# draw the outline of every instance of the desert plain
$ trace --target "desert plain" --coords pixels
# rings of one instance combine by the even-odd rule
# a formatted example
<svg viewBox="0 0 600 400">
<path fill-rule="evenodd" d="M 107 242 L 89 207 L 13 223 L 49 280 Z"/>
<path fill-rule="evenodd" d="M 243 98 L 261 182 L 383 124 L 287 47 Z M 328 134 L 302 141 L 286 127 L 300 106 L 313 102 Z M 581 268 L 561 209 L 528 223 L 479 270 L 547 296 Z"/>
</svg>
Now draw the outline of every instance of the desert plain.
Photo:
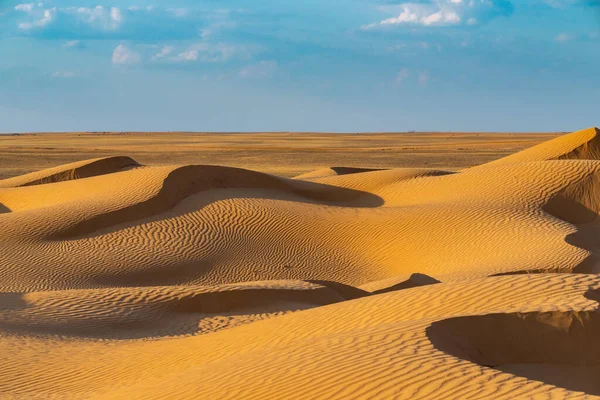
<svg viewBox="0 0 600 400">
<path fill-rule="evenodd" d="M 60 133 L 0 135 L 0 398 L 247 399 L 575 399 L 600 398 L 600 276 L 600 130 L 591 128 L 571 133 L 392 133 L 330 134 L 308 133 Z"/>
</svg>

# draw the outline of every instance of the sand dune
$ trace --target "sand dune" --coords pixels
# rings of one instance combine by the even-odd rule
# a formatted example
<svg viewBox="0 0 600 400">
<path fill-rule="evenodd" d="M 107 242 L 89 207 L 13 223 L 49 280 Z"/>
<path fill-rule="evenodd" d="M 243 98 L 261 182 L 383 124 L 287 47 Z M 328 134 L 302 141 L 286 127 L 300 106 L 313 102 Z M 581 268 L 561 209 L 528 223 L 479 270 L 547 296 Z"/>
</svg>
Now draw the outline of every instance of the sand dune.
<svg viewBox="0 0 600 400">
<path fill-rule="evenodd" d="M 143 166 L 125 156 L 79 162 L 0 181 L 0 352 L 0 397 L 33 398 L 407 398 L 578 398 L 600 394 L 595 378 L 600 369 L 600 354 L 594 338 L 600 331 L 598 312 L 599 265 L 600 159 L 595 128 L 560 137 L 505 158 L 457 172 L 418 168 L 369 169 L 333 167 L 289 178 L 236 168 L 204 165 Z"/>
</svg>

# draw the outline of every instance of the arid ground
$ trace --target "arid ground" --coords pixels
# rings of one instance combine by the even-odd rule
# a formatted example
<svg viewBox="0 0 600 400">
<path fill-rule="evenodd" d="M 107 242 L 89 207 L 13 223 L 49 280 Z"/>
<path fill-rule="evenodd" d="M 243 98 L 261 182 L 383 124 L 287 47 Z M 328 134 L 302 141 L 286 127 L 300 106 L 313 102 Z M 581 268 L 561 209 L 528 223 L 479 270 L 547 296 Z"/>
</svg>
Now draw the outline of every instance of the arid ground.
<svg viewBox="0 0 600 400">
<path fill-rule="evenodd" d="M 559 133 L 516 134 L 512 133 L 399 133 L 375 134 L 259 133 L 53 133 L 44 134 L 0 135 L 0 179 L 77 161 L 101 157 L 128 155 L 143 164 L 200 164 L 223 165 L 249 169 L 290 177 L 323 167 L 340 166 L 371 168 L 425 167 L 458 169 L 480 164 L 499 158 L 558 136 Z"/>
<path fill-rule="evenodd" d="M 245 399 L 446 399 L 597 398 L 600 394 L 600 276 L 600 130 L 593 128 L 567 134 L 416 133 L 348 134 L 277 133 L 251 134 L 131 133 L 32 134 L 0 136 L 0 311 L 0 398 Z"/>
</svg>

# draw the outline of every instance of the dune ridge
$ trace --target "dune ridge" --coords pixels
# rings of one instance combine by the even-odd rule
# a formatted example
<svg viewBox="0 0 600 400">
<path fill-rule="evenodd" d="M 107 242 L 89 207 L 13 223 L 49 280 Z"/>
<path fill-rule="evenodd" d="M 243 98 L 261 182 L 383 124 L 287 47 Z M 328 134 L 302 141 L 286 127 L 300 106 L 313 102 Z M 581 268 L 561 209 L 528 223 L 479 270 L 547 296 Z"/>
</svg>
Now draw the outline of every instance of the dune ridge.
<svg viewBox="0 0 600 400">
<path fill-rule="evenodd" d="M 600 128 L 593 127 L 561 136 L 506 157 L 484 164 L 486 166 L 490 166 L 537 161 L 560 160 L 596 160 L 600 159 Z"/>
<path fill-rule="evenodd" d="M 0 181 L 0 352 L 0 398 L 241 398 L 338 399 L 593 398 L 600 394 L 595 378 L 600 370 L 596 340 L 599 330 L 600 238 L 600 154 L 597 127 L 569 134 L 487 164 L 458 171 L 419 168 L 369 169 L 332 167 L 290 178 L 230 167 L 205 165 L 142 166 L 127 156 L 83 161 Z"/>
<path fill-rule="evenodd" d="M 380 171 L 381 169 L 358 168 L 346 167 L 330 167 L 312 171 L 307 173 L 296 176 L 292 179 L 309 180 L 326 177 L 333 176 L 338 176 L 358 173 L 376 171 Z"/>
<path fill-rule="evenodd" d="M 129 157 L 123 156 L 108 157 L 82 161 L 64 165 L 31 173 L 8 179 L 0 180 L 0 188 L 30 186 L 66 181 L 113 173 L 130 168 L 134 168 L 140 166 L 136 161 Z"/>
</svg>

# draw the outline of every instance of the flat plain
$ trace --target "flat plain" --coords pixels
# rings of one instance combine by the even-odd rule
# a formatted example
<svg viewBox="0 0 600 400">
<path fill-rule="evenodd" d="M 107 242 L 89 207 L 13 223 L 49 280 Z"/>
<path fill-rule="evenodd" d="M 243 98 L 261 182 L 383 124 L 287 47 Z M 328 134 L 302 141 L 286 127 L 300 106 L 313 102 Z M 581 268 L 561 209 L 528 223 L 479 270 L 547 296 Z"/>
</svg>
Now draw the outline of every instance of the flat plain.
<svg viewBox="0 0 600 400">
<path fill-rule="evenodd" d="M 288 177 L 325 167 L 336 166 L 349 166 L 367 168 L 425 167 L 457 169 L 484 163 L 504 156 L 558 136 L 559 133 L 368 133 L 355 134 L 291 133 L 186 133 L 182 132 L 130 133 L 37 133 L 13 135 L 0 135 L 0 179 L 72 162 L 101 157 L 128 155 L 143 164 L 201 164 L 224 165 L 273 173 Z"/>
<path fill-rule="evenodd" d="M 115 399 L 568 399 L 600 398 L 600 346 L 600 243 L 600 130 L 592 128 L 568 134 L 440 133 L 349 134 L 280 133 L 232 134 L 160 133 L 93 133 L 8 135 L 0 139 L 0 244 L 0 398 Z"/>
</svg>

